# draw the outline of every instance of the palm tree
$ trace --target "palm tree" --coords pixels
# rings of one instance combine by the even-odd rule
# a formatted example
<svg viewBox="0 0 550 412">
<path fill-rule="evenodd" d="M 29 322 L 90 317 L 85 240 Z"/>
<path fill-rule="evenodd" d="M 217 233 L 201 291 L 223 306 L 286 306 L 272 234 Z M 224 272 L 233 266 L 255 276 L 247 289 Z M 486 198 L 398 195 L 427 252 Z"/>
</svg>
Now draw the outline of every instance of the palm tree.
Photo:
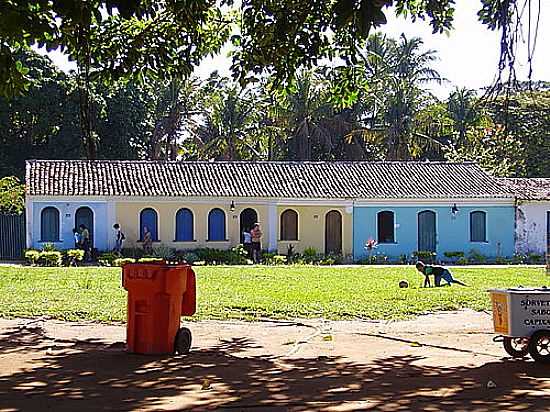
<svg viewBox="0 0 550 412">
<path fill-rule="evenodd" d="M 466 143 L 466 135 L 468 128 L 476 124 L 480 118 L 480 114 L 475 106 L 475 91 L 464 88 L 457 88 L 451 93 L 447 102 L 447 110 L 449 115 L 453 121 L 455 130 L 457 135 L 457 139 L 454 143 L 459 146 Z"/>
<path fill-rule="evenodd" d="M 370 86 L 369 92 L 366 96 L 364 119 L 367 129 L 364 135 L 372 141 L 386 144 L 386 160 L 405 160 L 420 153 L 419 148 L 440 144 L 435 140 L 417 131 L 415 127 L 416 115 L 424 103 L 429 100 L 431 96 L 422 86 L 430 82 L 442 82 L 443 80 L 437 71 L 432 68 L 433 63 L 437 60 L 436 52 L 432 50 L 422 51 L 423 41 L 419 38 L 407 39 L 403 34 L 398 42 L 378 34 L 370 37 L 367 46 L 367 51 L 363 61 L 365 80 Z"/>
<path fill-rule="evenodd" d="M 205 101 L 203 119 L 193 133 L 193 139 L 197 149 L 199 158 L 211 158 L 227 160 L 258 159 L 264 158 L 264 153 L 256 138 L 260 118 L 257 109 L 257 99 L 254 89 L 243 89 L 225 79 L 217 78 L 210 86 L 210 91 Z"/>
<path fill-rule="evenodd" d="M 297 75 L 294 83 L 281 94 L 277 108 L 278 122 L 281 127 L 285 128 L 289 136 L 288 146 L 289 150 L 289 157 L 294 160 L 310 160 L 319 156 L 319 152 L 330 155 L 332 148 L 332 138 L 327 119 L 333 115 L 333 109 L 329 97 L 326 85 L 315 71 L 306 71 Z"/>
<path fill-rule="evenodd" d="M 192 77 L 184 80 L 173 79 L 167 82 L 159 82 L 155 84 L 155 96 L 153 121 L 154 125 L 150 141 L 150 158 L 155 160 L 163 158 L 173 160 L 177 158 L 180 140 L 187 136 L 196 126 L 195 118 L 203 112 L 200 106 L 202 99 L 202 85 L 199 79 Z"/>
</svg>

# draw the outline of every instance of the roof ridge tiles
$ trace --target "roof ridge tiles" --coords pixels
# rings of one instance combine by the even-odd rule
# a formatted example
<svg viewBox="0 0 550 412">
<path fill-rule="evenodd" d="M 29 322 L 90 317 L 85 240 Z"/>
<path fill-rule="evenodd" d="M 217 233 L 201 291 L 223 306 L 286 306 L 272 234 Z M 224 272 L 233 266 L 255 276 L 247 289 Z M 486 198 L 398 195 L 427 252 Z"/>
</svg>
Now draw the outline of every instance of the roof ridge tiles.
<svg viewBox="0 0 550 412">
<path fill-rule="evenodd" d="M 475 163 L 448 162 L 358 161 L 316 162 L 281 161 L 190 161 L 186 162 L 168 161 L 100 160 L 44 160 L 27 161 L 27 181 L 30 195 L 61 196 L 79 196 L 212 197 L 225 196 L 239 198 L 245 197 L 311 199 L 352 199 L 417 198 L 421 199 L 462 198 L 511 198 L 510 193 L 499 180 L 487 174 Z"/>
<path fill-rule="evenodd" d="M 114 164 L 121 163 L 144 164 L 239 164 L 270 164 L 311 165 L 309 164 L 318 165 L 347 164 L 359 165 L 364 164 L 378 164 L 382 165 L 386 164 L 431 165 L 478 165 L 473 161 L 466 161 L 462 162 L 456 161 L 444 161 L 440 160 L 434 161 L 410 160 L 378 160 L 374 161 L 364 160 L 353 161 L 347 160 L 325 161 L 306 161 L 252 160 L 171 160 L 140 160 L 118 159 L 97 159 L 93 160 L 87 159 L 27 159 L 26 163 L 110 163 Z"/>
</svg>

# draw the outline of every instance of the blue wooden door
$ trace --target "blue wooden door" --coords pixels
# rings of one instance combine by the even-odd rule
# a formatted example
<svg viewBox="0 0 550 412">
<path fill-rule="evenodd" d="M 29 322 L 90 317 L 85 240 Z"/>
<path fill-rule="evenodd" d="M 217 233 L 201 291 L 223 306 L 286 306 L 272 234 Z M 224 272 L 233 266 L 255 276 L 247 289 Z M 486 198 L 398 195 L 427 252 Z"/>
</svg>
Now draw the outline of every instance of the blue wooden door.
<svg viewBox="0 0 550 412">
<path fill-rule="evenodd" d="M 225 213 L 221 209 L 215 208 L 210 211 L 208 218 L 208 241 L 226 241 Z"/>
<path fill-rule="evenodd" d="M 158 241 L 158 218 L 157 213 L 154 209 L 150 208 L 145 208 L 147 209 L 142 210 L 140 216 L 140 240 L 143 240 L 144 236 L 144 229 L 146 226 L 148 230 L 151 234 L 152 241 Z"/>
<path fill-rule="evenodd" d="M 437 237 L 436 228 L 436 216 L 435 212 L 431 211 L 423 211 L 418 214 L 418 251 L 427 251 L 436 252 Z"/>
</svg>

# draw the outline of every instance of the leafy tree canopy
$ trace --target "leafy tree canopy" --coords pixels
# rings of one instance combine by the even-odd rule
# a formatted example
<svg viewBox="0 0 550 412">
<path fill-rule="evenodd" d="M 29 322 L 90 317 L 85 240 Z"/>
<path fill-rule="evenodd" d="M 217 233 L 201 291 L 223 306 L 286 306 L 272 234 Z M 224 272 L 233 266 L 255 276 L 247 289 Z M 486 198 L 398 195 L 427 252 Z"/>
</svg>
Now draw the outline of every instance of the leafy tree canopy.
<svg viewBox="0 0 550 412">
<path fill-rule="evenodd" d="M 25 189 L 17 177 L 13 176 L 9 176 L 0 179 L 0 213 L 21 213 L 24 209 L 24 197 Z"/>
<path fill-rule="evenodd" d="M 232 68 L 235 78 L 245 83 L 263 74 L 273 74 L 279 82 L 293 76 L 300 67 L 310 68 L 323 58 L 340 58 L 347 64 L 356 62 L 360 50 L 367 40 L 370 28 L 386 23 L 387 7 L 393 6 L 396 14 L 429 21 L 435 33 L 451 30 L 454 13 L 454 0 L 425 1 L 417 0 L 241 0 L 239 8 L 235 0 L 143 0 L 139 1 L 117 0 L 89 0 L 85 2 L 38 0 L 0 0 L 0 94 L 7 96 L 16 95 L 29 87 L 28 70 L 16 56 L 20 50 L 31 45 L 44 46 L 49 50 L 59 48 L 73 60 L 92 78 L 100 78 L 106 81 L 132 77 L 142 80 L 146 77 L 187 77 L 204 56 L 217 52 L 233 32 L 231 40 L 235 48 Z M 491 29 L 505 29 L 518 8 L 516 3 L 523 0 L 480 0 L 480 20 Z"/>
</svg>

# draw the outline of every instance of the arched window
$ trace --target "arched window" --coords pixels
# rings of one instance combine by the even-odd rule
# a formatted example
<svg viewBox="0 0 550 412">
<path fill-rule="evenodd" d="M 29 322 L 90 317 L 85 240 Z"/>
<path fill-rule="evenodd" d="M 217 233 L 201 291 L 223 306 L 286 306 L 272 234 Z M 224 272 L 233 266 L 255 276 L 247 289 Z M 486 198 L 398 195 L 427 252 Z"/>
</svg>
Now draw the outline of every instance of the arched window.
<svg viewBox="0 0 550 412">
<path fill-rule="evenodd" d="M 175 241 L 194 241 L 193 215 L 192 211 L 186 208 L 181 208 L 176 214 L 176 228 Z"/>
<path fill-rule="evenodd" d="M 141 211 L 140 216 L 140 240 L 143 240 L 144 234 L 144 228 L 147 227 L 151 235 L 153 241 L 158 241 L 158 218 L 157 213 L 154 209 L 150 208 L 146 208 Z"/>
<path fill-rule="evenodd" d="M 208 241 L 226 241 L 226 232 L 225 215 L 224 211 L 218 208 L 215 208 L 210 211 L 208 218 Z"/>
<path fill-rule="evenodd" d="M 280 239 L 286 241 L 294 241 L 298 240 L 298 216 L 297 212 L 291 209 L 287 209 L 281 214 L 280 227 Z"/>
<path fill-rule="evenodd" d="M 470 242 L 487 242 L 486 229 L 486 213 L 482 211 L 475 211 L 470 213 Z"/>
<path fill-rule="evenodd" d="M 377 218 L 378 243 L 395 243 L 395 232 L 394 217 L 394 213 L 390 211 L 383 211 L 378 213 Z"/>
<path fill-rule="evenodd" d="M 59 234 L 60 218 L 58 209 L 54 207 L 45 207 L 41 212 L 41 242 L 56 242 L 60 241 Z"/>
</svg>

